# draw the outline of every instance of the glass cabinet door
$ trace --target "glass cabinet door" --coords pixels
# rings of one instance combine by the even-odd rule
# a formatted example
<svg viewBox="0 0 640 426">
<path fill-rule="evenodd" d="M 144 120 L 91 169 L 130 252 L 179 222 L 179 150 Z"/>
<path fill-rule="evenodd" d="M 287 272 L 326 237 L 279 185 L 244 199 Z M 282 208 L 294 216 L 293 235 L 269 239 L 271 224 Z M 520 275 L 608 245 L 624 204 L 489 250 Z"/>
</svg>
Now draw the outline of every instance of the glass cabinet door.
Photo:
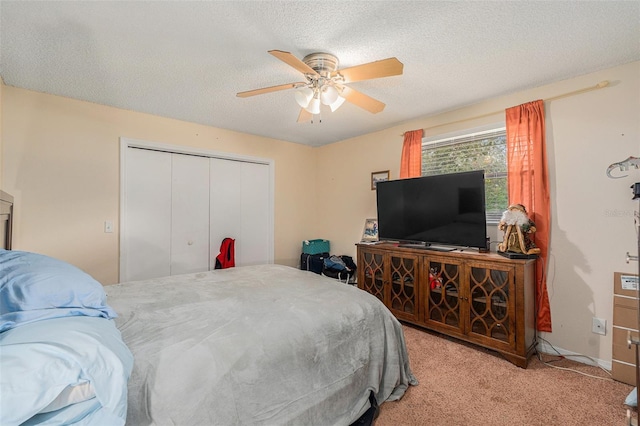
<svg viewBox="0 0 640 426">
<path fill-rule="evenodd" d="M 418 258 L 415 256 L 400 257 L 391 255 L 389 269 L 390 273 L 390 283 L 389 308 L 398 319 L 404 319 L 414 321 L 418 319 L 417 301 L 418 263 Z"/>
<path fill-rule="evenodd" d="M 495 266 L 471 265 L 469 274 L 470 285 L 470 333 L 511 344 L 515 341 L 515 324 L 513 308 L 514 304 L 513 298 L 513 271 L 509 269 L 496 269 Z"/>
<path fill-rule="evenodd" d="M 426 263 L 428 278 L 426 285 L 428 293 L 426 317 L 426 322 L 436 323 L 454 327 L 462 331 L 463 325 L 461 317 L 461 304 L 462 300 L 461 289 L 461 265 L 447 261 L 440 261 L 436 259 L 430 259 Z"/>
<path fill-rule="evenodd" d="M 362 282 L 358 282 L 358 286 L 362 289 L 379 298 L 384 304 L 384 255 L 377 252 L 364 251 L 361 256 L 362 266 L 358 264 L 358 268 L 364 268 L 363 278 Z"/>
</svg>

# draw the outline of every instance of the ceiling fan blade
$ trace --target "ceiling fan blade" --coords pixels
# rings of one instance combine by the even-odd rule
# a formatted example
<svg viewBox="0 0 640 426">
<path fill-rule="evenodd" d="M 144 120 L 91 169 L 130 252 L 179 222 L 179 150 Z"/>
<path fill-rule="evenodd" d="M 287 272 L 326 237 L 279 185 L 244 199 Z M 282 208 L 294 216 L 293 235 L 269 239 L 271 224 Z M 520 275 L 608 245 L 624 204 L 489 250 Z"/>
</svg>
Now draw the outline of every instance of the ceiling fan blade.
<svg viewBox="0 0 640 426">
<path fill-rule="evenodd" d="M 248 97 L 262 94 L 294 88 L 300 85 L 304 85 L 307 83 L 301 82 L 297 83 L 291 83 L 275 86 L 268 87 L 259 89 L 251 90 L 237 93 L 236 97 Z"/>
<path fill-rule="evenodd" d="M 298 123 L 302 123 L 309 122 L 313 119 L 313 114 L 309 112 L 305 109 L 301 108 L 297 121 Z"/>
<path fill-rule="evenodd" d="M 330 75 L 333 77 L 339 75 L 344 78 L 344 83 L 347 83 L 372 79 L 391 76 L 400 75 L 403 73 L 403 64 L 394 57 L 377 61 L 348 68 L 335 71 Z"/>
<path fill-rule="evenodd" d="M 310 74 L 317 75 L 317 72 L 302 61 L 293 55 L 289 52 L 282 51 L 276 50 L 271 50 L 267 52 L 304 74 Z"/>
<path fill-rule="evenodd" d="M 348 101 L 374 114 L 383 111 L 386 105 L 383 103 L 375 99 L 353 89 L 347 86 L 339 86 L 342 90 L 341 95 L 343 97 Z"/>
</svg>

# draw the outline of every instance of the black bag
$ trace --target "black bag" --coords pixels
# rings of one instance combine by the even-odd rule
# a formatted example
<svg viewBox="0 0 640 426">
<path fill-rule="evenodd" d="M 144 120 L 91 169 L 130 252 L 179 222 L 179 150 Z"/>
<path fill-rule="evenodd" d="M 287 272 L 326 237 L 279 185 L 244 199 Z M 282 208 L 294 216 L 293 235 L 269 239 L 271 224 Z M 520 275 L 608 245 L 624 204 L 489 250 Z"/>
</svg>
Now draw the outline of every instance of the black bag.
<svg viewBox="0 0 640 426">
<path fill-rule="evenodd" d="M 301 254 L 300 269 L 313 272 L 317 274 L 321 274 L 323 270 L 324 262 L 324 257 L 329 257 L 329 253 L 309 254 L 303 253 Z"/>
<path fill-rule="evenodd" d="M 333 278 L 345 283 L 354 284 L 356 280 L 356 273 L 357 267 L 351 256 L 342 255 L 340 256 L 332 256 L 325 259 L 324 266 L 322 274 L 331 278 Z"/>
<path fill-rule="evenodd" d="M 349 270 L 355 273 L 357 266 L 353 260 L 352 256 L 340 255 L 341 258 L 345 264 L 348 270 Z"/>
</svg>

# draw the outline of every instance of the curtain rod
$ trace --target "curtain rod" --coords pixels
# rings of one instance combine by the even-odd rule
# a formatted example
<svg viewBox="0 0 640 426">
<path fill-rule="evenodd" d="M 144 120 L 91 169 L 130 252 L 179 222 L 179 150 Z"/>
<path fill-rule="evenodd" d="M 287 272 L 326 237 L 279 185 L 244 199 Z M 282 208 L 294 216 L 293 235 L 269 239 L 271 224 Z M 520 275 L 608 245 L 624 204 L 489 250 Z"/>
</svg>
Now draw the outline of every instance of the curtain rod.
<svg viewBox="0 0 640 426">
<path fill-rule="evenodd" d="M 610 82 L 605 80 L 597 84 L 596 85 L 566 93 L 549 98 L 545 99 L 546 102 L 583 93 L 594 90 L 600 89 L 609 86 Z M 458 120 L 435 125 L 430 127 L 424 128 L 423 131 L 435 128 L 477 119 L 486 117 L 498 114 L 504 112 L 504 110 L 500 110 L 476 116 Z M 403 134 L 400 136 L 404 136 L 404 132 Z"/>
</svg>

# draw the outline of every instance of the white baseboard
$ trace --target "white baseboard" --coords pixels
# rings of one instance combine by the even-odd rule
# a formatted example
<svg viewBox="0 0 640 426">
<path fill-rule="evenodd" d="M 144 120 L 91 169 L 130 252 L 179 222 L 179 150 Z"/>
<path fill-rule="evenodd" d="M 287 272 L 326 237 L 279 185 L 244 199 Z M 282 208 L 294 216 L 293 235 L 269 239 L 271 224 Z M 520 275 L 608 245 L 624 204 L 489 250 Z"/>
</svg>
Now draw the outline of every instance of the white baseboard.
<svg viewBox="0 0 640 426">
<path fill-rule="evenodd" d="M 558 353 L 563 356 L 567 357 L 569 359 L 589 365 L 599 366 L 611 372 L 612 366 L 612 362 L 587 356 L 573 352 L 560 348 L 556 346 L 552 346 L 548 343 L 543 341 L 539 341 L 537 346 L 537 350 L 541 353 L 552 355 L 558 355 Z"/>
</svg>

